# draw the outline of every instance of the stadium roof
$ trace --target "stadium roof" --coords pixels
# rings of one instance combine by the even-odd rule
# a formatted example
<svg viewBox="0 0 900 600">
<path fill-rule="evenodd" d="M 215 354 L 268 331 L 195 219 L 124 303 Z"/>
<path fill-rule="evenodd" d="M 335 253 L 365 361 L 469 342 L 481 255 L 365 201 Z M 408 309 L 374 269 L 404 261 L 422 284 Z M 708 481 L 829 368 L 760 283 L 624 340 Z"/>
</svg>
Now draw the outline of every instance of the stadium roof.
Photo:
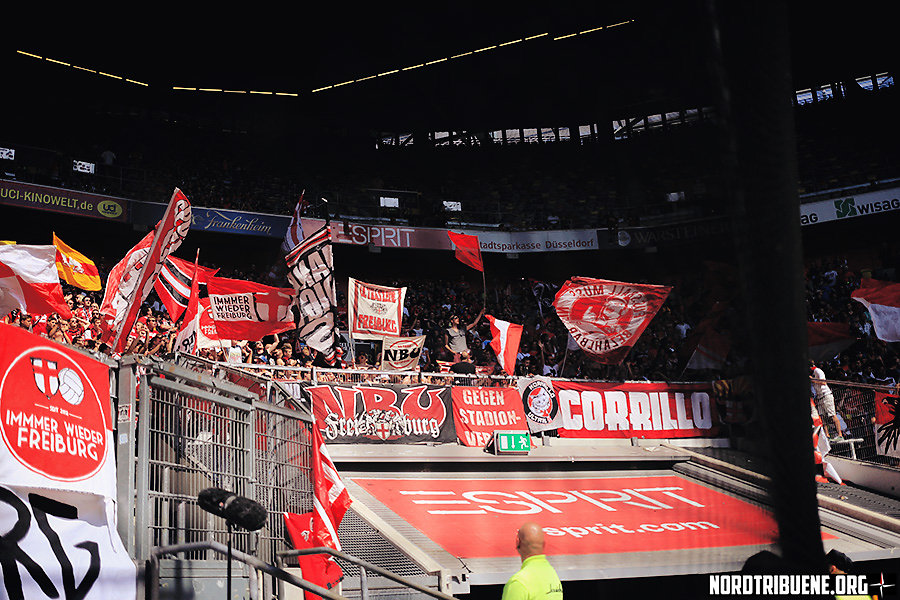
<svg viewBox="0 0 900 600">
<path fill-rule="evenodd" d="M 549 3 L 500 7 L 476 2 L 415 6 L 414 11 L 380 3 L 351 7 L 343 3 L 319 3 L 310 13 L 307 5 L 247 8 L 231 15 L 158 11 L 111 23 L 103 21 L 55 30 L 44 22 L 16 41 L 14 50 L 138 82 L 130 85 L 167 93 L 178 98 L 200 95 L 282 96 L 295 100 L 297 112 L 310 118 L 385 128 L 502 126 L 527 120 L 561 125 L 600 114 L 614 118 L 643 111 L 664 111 L 713 103 L 713 86 L 710 74 L 710 31 L 707 4 L 701 0 Z M 797 0 L 788 3 L 792 66 L 796 89 L 892 69 L 896 53 L 889 52 L 887 3 L 864 2 L 845 5 Z M 29 76 L 45 77 L 66 64 L 31 62 L 27 67 Z"/>
</svg>

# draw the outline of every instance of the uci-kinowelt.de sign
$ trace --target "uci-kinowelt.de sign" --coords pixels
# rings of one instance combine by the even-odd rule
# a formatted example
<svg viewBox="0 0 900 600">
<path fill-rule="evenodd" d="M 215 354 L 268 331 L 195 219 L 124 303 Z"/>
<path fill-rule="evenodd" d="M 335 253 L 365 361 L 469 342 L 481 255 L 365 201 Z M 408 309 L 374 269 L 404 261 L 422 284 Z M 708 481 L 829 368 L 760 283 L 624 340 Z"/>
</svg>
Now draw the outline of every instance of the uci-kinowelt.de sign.
<svg viewBox="0 0 900 600">
<path fill-rule="evenodd" d="M 674 475 L 596 478 L 450 479 L 381 479 L 354 477 L 353 481 L 456 557 L 487 558 L 515 556 L 515 531 L 526 521 L 535 521 L 541 525 L 545 534 L 547 555 L 573 555 L 730 547 L 774 543 L 777 535 L 776 523 L 770 514 L 758 506 Z"/>
</svg>

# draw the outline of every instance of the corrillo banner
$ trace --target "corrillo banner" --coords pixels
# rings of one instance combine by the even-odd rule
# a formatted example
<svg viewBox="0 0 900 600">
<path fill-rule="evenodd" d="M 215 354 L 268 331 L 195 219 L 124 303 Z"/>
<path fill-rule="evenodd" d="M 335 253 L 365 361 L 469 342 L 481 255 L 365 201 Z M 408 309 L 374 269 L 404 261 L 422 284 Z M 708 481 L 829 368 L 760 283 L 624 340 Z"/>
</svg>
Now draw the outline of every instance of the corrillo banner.
<svg viewBox="0 0 900 600">
<path fill-rule="evenodd" d="M 463 445 L 471 447 L 483 447 L 491 438 L 495 430 L 512 431 L 528 431 L 528 426 L 520 395 L 515 388 L 454 386 L 452 389 L 453 413 L 458 439 Z"/>
<path fill-rule="evenodd" d="M 670 438 L 713 437 L 719 433 L 719 421 L 714 403 L 710 396 L 710 385 L 703 383 L 688 383 L 682 384 L 658 382 L 614 383 L 591 382 L 585 383 L 554 380 L 553 384 L 562 416 L 562 426 L 559 430 L 560 437 L 579 438 Z"/>
<path fill-rule="evenodd" d="M 584 277 L 574 277 L 567 281 L 558 291 L 554 301 L 554 306 L 559 317 L 578 346 L 596 361 L 605 364 L 620 364 L 663 304 L 671 289 L 667 286 L 629 283 Z"/>
<path fill-rule="evenodd" d="M 353 278 L 349 278 L 348 291 L 348 323 L 351 337 L 358 339 L 379 339 L 383 336 L 399 336 L 402 324 L 404 302 L 407 287 L 396 288 L 371 284 L 359 281 Z"/>
<path fill-rule="evenodd" d="M 326 442 L 337 443 L 379 443 L 456 442 L 456 434 L 451 413 L 451 393 L 449 387 L 422 384 L 410 386 L 358 383 L 354 384 L 326 384 L 306 386 L 303 390 L 310 396 L 316 422 Z"/>
</svg>

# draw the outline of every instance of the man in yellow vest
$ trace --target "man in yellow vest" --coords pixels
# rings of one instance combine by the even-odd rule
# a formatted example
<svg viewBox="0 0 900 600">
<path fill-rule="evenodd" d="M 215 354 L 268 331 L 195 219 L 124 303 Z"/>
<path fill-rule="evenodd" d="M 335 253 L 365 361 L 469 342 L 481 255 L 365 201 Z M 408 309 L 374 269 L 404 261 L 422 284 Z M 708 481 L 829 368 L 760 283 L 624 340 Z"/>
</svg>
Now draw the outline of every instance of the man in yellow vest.
<svg viewBox="0 0 900 600">
<path fill-rule="evenodd" d="M 563 592 L 560 580 L 556 572 L 547 559 L 544 553 L 545 542 L 542 528 L 534 522 L 525 522 L 517 532 L 516 549 L 522 560 L 522 568 L 510 578 L 503 589 L 502 600 L 562 600 Z"/>
</svg>

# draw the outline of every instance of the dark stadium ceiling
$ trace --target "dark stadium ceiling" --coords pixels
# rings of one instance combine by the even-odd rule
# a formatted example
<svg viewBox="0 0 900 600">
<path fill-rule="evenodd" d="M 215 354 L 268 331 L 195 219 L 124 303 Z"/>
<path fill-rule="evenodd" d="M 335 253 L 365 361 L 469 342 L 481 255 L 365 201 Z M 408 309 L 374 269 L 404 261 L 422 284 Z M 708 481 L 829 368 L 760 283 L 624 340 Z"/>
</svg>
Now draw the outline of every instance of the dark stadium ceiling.
<svg viewBox="0 0 900 600">
<path fill-rule="evenodd" d="M 45 82 L 68 67 L 23 55 L 19 51 L 138 81 L 141 85 L 105 78 L 103 93 L 114 83 L 168 102 L 202 105 L 247 99 L 258 107 L 265 101 L 299 117 L 382 129 L 512 127 L 534 125 L 561 125 L 711 104 L 715 95 L 710 70 L 710 27 L 706 1 L 635 0 L 626 2 L 532 3 L 498 6 L 483 2 L 417 6 L 413 12 L 379 2 L 361 6 L 333 2 L 306 12 L 306 6 L 252 11 L 243 4 L 237 14 L 199 18 L 162 11 L 134 16 L 111 27 L 105 22 L 19 38 L 14 49 L 18 76 Z M 800 0 L 788 3 L 792 66 L 796 88 L 890 70 L 897 62 L 889 50 L 887 3 L 854 2 L 852 6 Z M 79 71 L 78 95 L 90 96 L 100 75 Z M 268 92 L 297 94 L 277 97 L 238 92 Z"/>
</svg>

